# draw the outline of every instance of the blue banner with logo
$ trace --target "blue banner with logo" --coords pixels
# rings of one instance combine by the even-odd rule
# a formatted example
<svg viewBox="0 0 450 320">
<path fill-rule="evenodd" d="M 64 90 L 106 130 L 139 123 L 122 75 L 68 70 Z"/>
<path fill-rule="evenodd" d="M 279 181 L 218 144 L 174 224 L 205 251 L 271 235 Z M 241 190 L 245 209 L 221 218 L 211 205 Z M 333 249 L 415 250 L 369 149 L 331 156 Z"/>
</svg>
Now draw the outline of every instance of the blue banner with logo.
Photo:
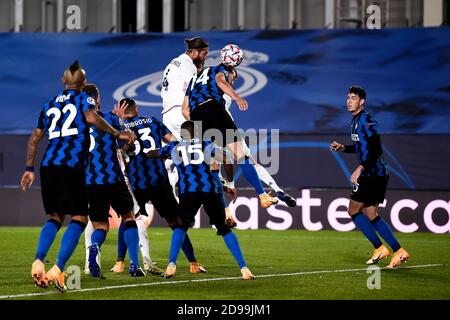
<svg viewBox="0 0 450 320">
<path fill-rule="evenodd" d="M 228 43 L 235 43 L 244 50 L 244 61 L 238 68 L 240 77 L 235 89 L 249 101 L 250 109 L 241 113 L 234 104 L 232 112 L 240 128 L 275 128 L 285 132 L 310 133 L 348 133 L 350 117 L 346 109 L 346 96 L 348 87 L 355 84 L 365 87 L 367 92 L 367 109 L 379 123 L 382 133 L 450 133 L 450 28 L 423 28 L 423 29 L 269 31 L 195 33 L 209 41 L 210 51 L 207 66 L 219 63 L 219 50 Z M 118 98 L 131 97 L 137 101 L 142 114 L 160 118 L 161 104 L 159 93 L 163 70 L 170 60 L 185 51 L 184 39 L 195 35 L 191 33 L 157 34 L 90 34 L 2 33 L 0 37 L 0 67 L 2 116 L 0 120 L 0 133 L 28 133 L 34 128 L 42 105 L 62 90 L 61 76 L 65 68 L 77 58 L 86 70 L 88 81 L 98 84 L 101 92 L 102 109 L 110 110 Z"/>
</svg>

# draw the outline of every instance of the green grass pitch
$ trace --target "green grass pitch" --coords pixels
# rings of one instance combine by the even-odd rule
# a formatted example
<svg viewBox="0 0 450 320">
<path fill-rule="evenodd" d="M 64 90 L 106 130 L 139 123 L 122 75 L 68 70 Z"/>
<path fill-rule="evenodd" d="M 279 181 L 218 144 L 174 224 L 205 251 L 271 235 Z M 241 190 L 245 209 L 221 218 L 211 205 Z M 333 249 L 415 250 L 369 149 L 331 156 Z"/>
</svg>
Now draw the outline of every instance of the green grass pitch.
<svg viewBox="0 0 450 320">
<path fill-rule="evenodd" d="M 344 233 L 329 231 L 310 232 L 304 231 L 236 230 L 248 266 L 257 277 L 256 281 L 242 281 L 238 267 L 221 238 L 212 229 L 195 229 L 189 231 L 198 260 L 209 270 L 207 274 L 190 274 L 185 257 L 181 252 L 178 261 L 176 278 L 166 279 L 150 275 L 140 279 L 130 278 L 126 272 L 122 274 L 113 274 L 108 270 L 113 266 L 116 256 L 117 230 L 111 230 L 102 248 L 102 265 L 106 279 L 94 279 L 84 273 L 84 234 L 73 256 L 67 265 L 78 265 L 81 269 L 81 291 L 60 294 L 52 287 L 40 289 L 34 287 L 30 274 L 40 229 L 33 227 L 0 227 L 0 299 L 49 299 L 54 300 L 87 299 L 109 299 L 193 300 L 216 299 L 257 300 L 390 299 L 450 299 L 450 234 L 439 235 L 427 233 L 397 234 L 401 244 L 411 253 L 411 259 L 398 270 L 380 270 L 380 289 L 368 289 L 367 282 L 374 273 L 368 273 L 365 262 L 370 256 L 372 249 L 361 233 L 355 231 Z M 152 258 L 163 269 L 168 259 L 171 231 L 167 228 L 149 228 L 149 234 Z M 59 234 L 47 258 L 46 269 L 50 268 L 56 257 L 64 228 Z M 388 258 L 379 263 L 381 268 L 390 262 Z"/>
</svg>

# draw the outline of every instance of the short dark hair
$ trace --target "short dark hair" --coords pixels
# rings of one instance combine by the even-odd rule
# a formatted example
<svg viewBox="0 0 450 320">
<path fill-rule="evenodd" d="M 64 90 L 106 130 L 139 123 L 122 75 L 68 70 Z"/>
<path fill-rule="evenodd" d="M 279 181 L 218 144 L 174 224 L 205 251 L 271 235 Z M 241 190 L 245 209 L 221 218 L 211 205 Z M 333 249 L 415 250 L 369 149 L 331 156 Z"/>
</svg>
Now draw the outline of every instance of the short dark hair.
<svg viewBox="0 0 450 320">
<path fill-rule="evenodd" d="M 187 47 L 187 50 L 191 50 L 195 49 L 196 50 L 200 50 L 206 48 L 208 48 L 208 43 L 203 39 L 199 37 L 195 37 L 193 38 L 187 38 L 185 39 L 185 43 Z"/>
<path fill-rule="evenodd" d="M 136 103 L 134 99 L 130 98 L 124 98 L 120 100 L 119 105 L 126 104 L 128 104 L 128 106 L 125 112 L 127 113 L 132 111 L 136 110 Z"/>
<path fill-rule="evenodd" d="M 351 86 L 349 89 L 348 93 L 352 93 L 356 95 L 361 99 L 366 99 L 366 93 L 365 89 L 359 86 Z"/>
<path fill-rule="evenodd" d="M 194 122 L 190 120 L 186 120 L 188 121 L 183 122 L 181 126 L 181 129 L 183 129 L 187 130 L 191 132 L 193 132 L 195 128 Z"/>
<path fill-rule="evenodd" d="M 94 84 L 92 83 L 90 83 L 83 86 L 82 91 L 87 93 L 96 99 L 98 99 L 99 95 L 99 91 L 98 87 Z"/>
</svg>

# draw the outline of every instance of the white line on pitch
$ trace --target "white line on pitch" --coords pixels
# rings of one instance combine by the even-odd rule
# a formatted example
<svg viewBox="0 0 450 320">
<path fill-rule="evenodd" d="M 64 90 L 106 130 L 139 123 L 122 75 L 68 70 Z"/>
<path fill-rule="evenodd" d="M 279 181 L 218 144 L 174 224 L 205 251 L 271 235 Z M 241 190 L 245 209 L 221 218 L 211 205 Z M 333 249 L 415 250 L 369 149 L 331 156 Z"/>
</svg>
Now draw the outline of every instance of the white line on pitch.
<svg viewBox="0 0 450 320">
<path fill-rule="evenodd" d="M 97 291 L 117 289 L 161 285 L 171 285 L 187 283 L 193 283 L 217 281 L 234 280 L 239 280 L 243 278 L 239 277 L 225 277 L 223 278 L 212 278 L 188 280 L 158 282 L 133 284 L 101 287 L 71 290 L 65 292 L 65 294 L 71 293 Z M 326 270 L 310 271 L 290 273 L 278 274 L 257 275 L 257 279 L 261 278 L 295 276 L 315 274 L 336 273 L 367 271 L 367 268 L 362 268 L 360 269 L 352 269 L 330 270 Z M 50 292 L 35 293 L 12 295 L 6 295 L 0 296 L 0 299 L 6 299 L 26 297 L 43 296 L 47 295 L 60 294 L 60 293 L 56 291 Z M 424 268 L 445 266 L 445 264 L 425 264 L 427 265 L 405 266 L 400 269 Z M 385 267 L 380 269 L 386 269 Z"/>
</svg>

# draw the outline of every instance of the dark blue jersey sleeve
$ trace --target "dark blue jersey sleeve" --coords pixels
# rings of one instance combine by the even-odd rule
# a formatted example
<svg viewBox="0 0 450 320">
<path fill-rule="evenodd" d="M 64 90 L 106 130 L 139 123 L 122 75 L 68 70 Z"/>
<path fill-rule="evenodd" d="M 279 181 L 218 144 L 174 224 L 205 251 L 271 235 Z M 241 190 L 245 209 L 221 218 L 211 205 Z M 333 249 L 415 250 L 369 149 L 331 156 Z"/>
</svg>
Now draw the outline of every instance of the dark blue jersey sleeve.
<svg viewBox="0 0 450 320">
<path fill-rule="evenodd" d="M 192 90 L 192 83 L 196 77 L 193 77 L 189 82 L 189 83 L 186 90 L 185 96 L 186 96 L 190 97 Z"/>
<path fill-rule="evenodd" d="M 85 92 L 81 92 L 80 95 L 80 106 L 81 110 L 83 113 L 87 111 L 88 110 L 95 110 L 96 106 L 96 103 L 94 98 L 86 93 Z"/>
<path fill-rule="evenodd" d="M 163 147 L 158 151 L 160 156 L 167 159 L 167 158 L 171 158 L 171 155 L 174 148 L 178 143 L 179 142 L 171 142 L 171 143 Z"/>
<path fill-rule="evenodd" d="M 152 121 L 158 126 L 158 130 L 161 137 L 164 140 L 165 135 L 172 132 L 162 123 L 162 122 L 155 118 L 152 118 Z"/>
<path fill-rule="evenodd" d="M 36 126 L 36 128 L 43 130 L 45 130 L 46 126 L 46 122 L 45 112 L 44 114 L 45 107 L 41 110 Z"/>
</svg>

